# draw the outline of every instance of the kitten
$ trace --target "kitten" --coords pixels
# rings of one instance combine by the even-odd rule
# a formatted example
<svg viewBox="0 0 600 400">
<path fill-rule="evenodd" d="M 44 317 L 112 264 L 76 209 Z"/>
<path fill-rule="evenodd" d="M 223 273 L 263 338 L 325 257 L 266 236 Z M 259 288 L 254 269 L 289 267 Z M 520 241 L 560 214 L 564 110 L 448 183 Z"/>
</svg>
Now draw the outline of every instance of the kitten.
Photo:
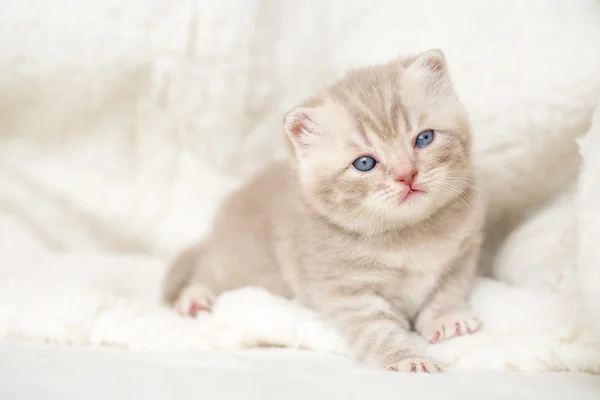
<svg viewBox="0 0 600 400">
<path fill-rule="evenodd" d="M 170 267 L 164 285 L 164 300 L 177 308 L 180 313 L 192 315 L 210 308 L 217 293 L 247 285 L 259 285 L 279 295 L 298 298 L 337 326 L 358 359 L 366 363 L 396 371 L 438 372 L 441 368 L 408 345 L 411 326 L 432 343 L 476 331 L 481 323 L 470 311 L 467 301 L 480 248 L 483 214 L 470 163 L 470 129 L 467 116 L 452 87 L 443 54 L 437 50 L 431 50 L 414 57 L 404 58 L 382 65 L 355 70 L 286 115 L 284 125 L 292 157 L 289 162 L 273 164 L 247 185 L 229 196 L 217 216 L 212 234 L 207 241 L 183 252 Z"/>
</svg>

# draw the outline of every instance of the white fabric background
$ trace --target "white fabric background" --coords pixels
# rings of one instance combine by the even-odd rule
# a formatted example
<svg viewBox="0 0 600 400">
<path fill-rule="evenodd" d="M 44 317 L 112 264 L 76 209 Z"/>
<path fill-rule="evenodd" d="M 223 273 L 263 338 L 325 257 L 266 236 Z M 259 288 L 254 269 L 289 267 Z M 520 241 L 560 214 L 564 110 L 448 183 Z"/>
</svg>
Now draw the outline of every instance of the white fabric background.
<svg viewBox="0 0 600 400">
<path fill-rule="evenodd" d="M 350 66 L 385 60 L 400 54 L 437 47 L 445 51 L 458 92 L 470 112 L 475 135 L 475 161 L 480 182 L 488 196 L 488 251 L 481 265 L 512 286 L 486 280 L 478 281 L 473 302 L 488 326 L 481 334 L 429 349 L 436 356 L 462 369 L 565 370 L 600 371 L 600 358 L 587 330 L 588 321 L 598 321 L 598 256 L 593 235 L 600 227 L 597 128 L 581 143 L 585 160 L 581 184 L 576 184 L 580 159 L 576 140 L 589 129 L 600 88 L 600 3 L 593 0 L 479 2 L 475 0 L 378 1 L 204 0 L 173 2 L 163 0 L 45 1 L 4 0 L 0 14 L 0 266 L 0 336 L 84 344 L 109 344 L 149 350 L 235 348 L 266 342 L 344 353 L 336 337 L 308 312 L 256 289 L 226 294 L 213 320 L 184 321 L 157 305 L 157 284 L 166 259 L 181 247 L 205 234 L 218 201 L 252 172 L 280 154 L 280 116 L 309 92 L 335 78 Z M 593 313 L 580 318 L 580 282 L 588 283 L 584 290 Z M 126 253 L 143 253 L 140 259 Z M 247 303 L 257 305 L 248 313 Z"/>
</svg>

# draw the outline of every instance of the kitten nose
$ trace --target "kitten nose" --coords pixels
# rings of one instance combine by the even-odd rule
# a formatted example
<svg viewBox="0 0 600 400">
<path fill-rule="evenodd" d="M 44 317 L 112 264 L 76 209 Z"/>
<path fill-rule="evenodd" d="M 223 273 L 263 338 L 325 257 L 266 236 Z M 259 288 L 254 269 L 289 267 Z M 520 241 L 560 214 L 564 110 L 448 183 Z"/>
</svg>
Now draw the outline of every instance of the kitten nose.
<svg viewBox="0 0 600 400">
<path fill-rule="evenodd" d="M 395 181 L 403 183 L 410 187 L 413 183 L 418 172 L 416 169 L 412 168 L 409 169 L 401 171 L 395 173 Z"/>
</svg>

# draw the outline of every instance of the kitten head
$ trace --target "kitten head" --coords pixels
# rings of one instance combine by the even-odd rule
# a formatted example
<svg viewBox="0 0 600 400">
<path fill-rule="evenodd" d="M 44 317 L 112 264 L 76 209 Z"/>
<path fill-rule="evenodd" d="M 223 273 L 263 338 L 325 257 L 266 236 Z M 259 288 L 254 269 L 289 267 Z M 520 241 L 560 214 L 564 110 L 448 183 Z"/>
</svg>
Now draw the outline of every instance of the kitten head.
<svg viewBox="0 0 600 400">
<path fill-rule="evenodd" d="M 411 224 L 427 218 L 449 202 L 464 194 L 473 183 L 470 167 L 470 133 L 467 115 L 452 87 L 443 54 L 437 50 L 430 50 L 415 57 L 405 58 L 383 65 L 354 70 L 310 100 L 288 113 L 284 119 L 284 125 L 294 156 L 298 179 L 306 198 L 314 208 L 334 222 L 354 231 L 372 234 L 403 225 Z"/>
</svg>

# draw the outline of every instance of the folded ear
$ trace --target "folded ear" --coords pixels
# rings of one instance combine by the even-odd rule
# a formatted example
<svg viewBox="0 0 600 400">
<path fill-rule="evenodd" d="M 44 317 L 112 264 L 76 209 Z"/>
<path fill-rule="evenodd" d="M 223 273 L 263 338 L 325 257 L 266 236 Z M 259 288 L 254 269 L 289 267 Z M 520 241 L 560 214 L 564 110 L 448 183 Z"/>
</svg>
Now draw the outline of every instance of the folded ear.
<svg viewBox="0 0 600 400">
<path fill-rule="evenodd" d="M 405 76 L 410 78 L 417 79 L 428 89 L 440 92 L 451 89 L 452 85 L 450 79 L 444 54 L 441 50 L 435 49 L 423 52 L 410 62 L 406 69 Z"/>
<path fill-rule="evenodd" d="M 284 118 L 284 129 L 295 149 L 303 149 L 309 147 L 310 145 L 318 134 L 318 128 L 315 116 L 315 109 L 307 107 L 298 107 L 289 112 Z"/>
</svg>

